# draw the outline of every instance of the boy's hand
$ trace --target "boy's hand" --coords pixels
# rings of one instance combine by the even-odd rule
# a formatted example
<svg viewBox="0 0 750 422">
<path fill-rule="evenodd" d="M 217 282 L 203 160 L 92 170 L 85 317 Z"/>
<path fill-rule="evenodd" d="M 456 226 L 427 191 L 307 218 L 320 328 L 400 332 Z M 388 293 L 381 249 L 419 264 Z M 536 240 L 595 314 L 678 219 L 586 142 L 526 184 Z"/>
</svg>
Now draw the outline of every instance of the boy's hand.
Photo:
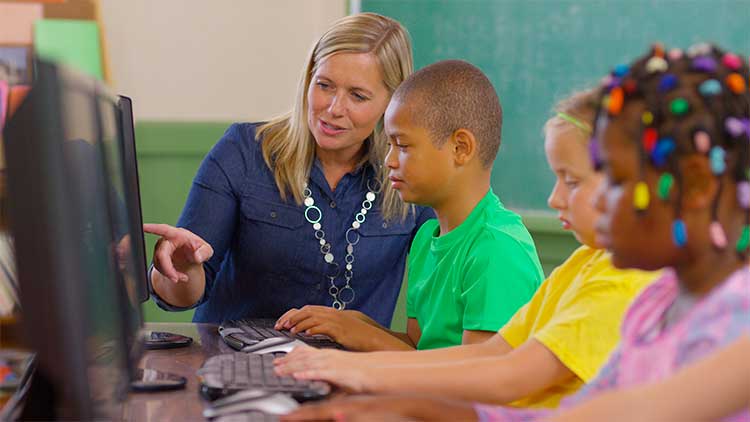
<svg viewBox="0 0 750 422">
<path fill-rule="evenodd" d="M 467 403 L 407 395 L 402 396 L 359 396 L 330 401 L 320 404 L 306 405 L 287 415 L 281 417 L 281 421 L 287 422 L 296 421 L 322 420 L 345 421 L 373 420 L 394 421 L 429 420 L 440 421 L 477 421 L 477 416 L 471 405 Z"/>
<path fill-rule="evenodd" d="M 374 333 L 379 333 L 380 329 L 371 325 L 368 318 L 360 312 L 348 310 L 342 311 L 323 306 L 307 305 L 300 309 L 293 308 L 280 317 L 275 324 L 276 329 L 288 329 L 291 333 L 320 334 L 326 335 L 351 350 L 371 350 L 369 345 Z"/>
<path fill-rule="evenodd" d="M 370 383 L 374 381 L 374 374 L 358 360 L 355 353 L 329 349 L 317 349 L 305 346 L 295 348 L 288 354 L 274 360 L 275 372 L 279 375 L 291 375 L 298 379 L 321 380 L 334 384 L 350 392 L 362 393 L 370 388 Z"/>
</svg>

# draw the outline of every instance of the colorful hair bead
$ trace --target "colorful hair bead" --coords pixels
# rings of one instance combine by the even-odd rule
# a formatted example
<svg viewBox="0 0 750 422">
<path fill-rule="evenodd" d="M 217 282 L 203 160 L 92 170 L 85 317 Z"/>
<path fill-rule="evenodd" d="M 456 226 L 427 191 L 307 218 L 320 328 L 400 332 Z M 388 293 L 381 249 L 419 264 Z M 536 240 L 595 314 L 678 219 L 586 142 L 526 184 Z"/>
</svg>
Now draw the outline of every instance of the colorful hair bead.
<svg viewBox="0 0 750 422">
<path fill-rule="evenodd" d="M 623 106 L 624 100 L 624 93 L 622 87 L 615 87 L 610 91 L 608 107 L 608 110 L 611 115 L 618 115 L 621 111 Z"/>
<path fill-rule="evenodd" d="M 661 138 L 657 143 L 654 149 L 651 154 L 652 161 L 657 167 L 661 167 L 666 163 L 669 156 L 676 147 L 675 141 L 671 138 Z"/>
<path fill-rule="evenodd" d="M 681 59 L 684 55 L 682 50 L 678 48 L 674 48 L 669 51 L 667 55 L 670 60 L 675 61 Z"/>
<path fill-rule="evenodd" d="M 750 244 L 750 225 L 744 225 L 744 226 L 741 232 L 739 240 L 737 241 L 736 248 L 737 252 L 741 253 L 747 249 Z"/>
<path fill-rule="evenodd" d="M 634 199 L 634 206 L 637 210 L 642 211 L 648 208 L 650 200 L 650 196 L 647 184 L 643 181 L 639 181 L 635 187 L 633 201 Z"/>
<path fill-rule="evenodd" d="M 668 64 L 666 60 L 661 57 L 656 56 L 650 58 L 646 63 L 645 69 L 649 73 L 664 72 L 668 69 Z"/>
<path fill-rule="evenodd" d="M 725 154 L 725 150 L 719 146 L 715 146 L 710 150 L 709 157 L 712 171 L 714 175 L 719 175 L 723 174 L 726 169 Z"/>
<path fill-rule="evenodd" d="M 742 66 L 742 59 L 735 54 L 731 53 L 726 53 L 722 58 L 722 64 L 731 70 L 736 71 Z"/>
<path fill-rule="evenodd" d="M 750 135 L 750 119 L 746 118 L 742 119 L 732 116 L 729 116 L 725 121 L 725 128 L 728 133 L 734 138 L 738 138 L 744 134 Z"/>
<path fill-rule="evenodd" d="M 669 198 L 669 194 L 674 183 L 674 178 L 671 173 L 665 172 L 660 177 L 658 181 L 657 192 L 658 197 L 662 200 L 666 202 Z"/>
<path fill-rule="evenodd" d="M 664 58 L 665 55 L 664 46 L 662 43 L 654 43 L 652 46 L 652 51 L 653 55 L 659 57 Z"/>
<path fill-rule="evenodd" d="M 602 168 L 602 162 L 600 153 L 599 142 L 595 136 L 590 139 L 589 146 L 589 153 L 591 161 L 595 169 L 598 170 Z"/>
<path fill-rule="evenodd" d="M 730 91 L 736 94 L 740 94 L 744 92 L 746 88 L 746 84 L 744 78 L 740 74 L 736 73 L 732 73 L 726 77 L 725 82 Z"/>
<path fill-rule="evenodd" d="M 727 244 L 727 240 L 726 235 L 721 225 L 718 221 L 713 221 L 709 227 L 709 234 L 712 242 L 714 246 L 720 249 L 724 249 Z"/>
<path fill-rule="evenodd" d="M 711 141 L 710 137 L 707 132 L 703 131 L 704 130 L 700 130 L 695 132 L 694 137 L 694 144 L 697 151 L 701 153 L 707 153 L 710 149 L 711 145 Z"/>
<path fill-rule="evenodd" d="M 687 53 L 689 57 L 693 57 L 701 55 L 705 55 L 710 54 L 712 50 L 712 46 L 708 43 L 698 43 L 688 48 Z"/>
<path fill-rule="evenodd" d="M 680 97 L 675 99 L 671 101 L 670 105 L 670 109 L 671 113 L 677 116 L 681 116 L 688 112 L 689 108 L 689 102 L 685 99 Z"/>
<path fill-rule="evenodd" d="M 717 65 L 716 61 L 713 58 L 705 56 L 701 56 L 694 58 L 692 64 L 692 68 L 697 71 L 704 72 L 708 73 L 715 72 Z"/>
<path fill-rule="evenodd" d="M 637 84 L 635 80 L 631 78 L 627 78 L 623 81 L 622 86 L 626 94 L 631 95 L 636 92 L 637 86 Z"/>
<path fill-rule="evenodd" d="M 642 123 L 647 126 L 652 124 L 654 120 L 654 117 L 653 113 L 649 111 L 645 111 L 642 115 Z"/>
<path fill-rule="evenodd" d="M 750 182 L 746 181 L 742 181 L 737 184 L 737 198 L 741 208 L 746 210 L 750 210 Z"/>
<path fill-rule="evenodd" d="M 625 76 L 629 71 L 629 66 L 626 64 L 620 64 L 615 67 L 612 73 L 616 77 L 621 78 Z"/>
<path fill-rule="evenodd" d="M 665 74 L 660 79 L 658 88 L 660 92 L 664 93 L 669 91 L 673 89 L 677 86 L 678 81 L 677 77 L 673 74 Z"/>
<path fill-rule="evenodd" d="M 673 242 L 679 247 L 683 247 L 687 242 L 687 234 L 686 227 L 684 223 L 681 219 L 677 219 L 673 222 L 672 226 Z"/>
<path fill-rule="evenodd" d="M 721 93 L 721 86 L 720 82 L 715 79 L 708 79 L 699 85 L 699 93 L 704 96 L 712 96 L 717 95 Z"/>
<path fill-rule="evenodd" d="M 622 81 L 621 78 L 617 77 L 612 77 L 607 85 L 605 85 L 606 89 L 611 91 L 613 89 L 620 86 Z"/>
<path fill-rule="evenodd" d="M 650 154 L 653 150 L 655 146 L 658 139 L 658 131 L 654 128 L 648 128 L 644 130 L 642 138 L 642 143 L 645 151 Z"/>
</svg>

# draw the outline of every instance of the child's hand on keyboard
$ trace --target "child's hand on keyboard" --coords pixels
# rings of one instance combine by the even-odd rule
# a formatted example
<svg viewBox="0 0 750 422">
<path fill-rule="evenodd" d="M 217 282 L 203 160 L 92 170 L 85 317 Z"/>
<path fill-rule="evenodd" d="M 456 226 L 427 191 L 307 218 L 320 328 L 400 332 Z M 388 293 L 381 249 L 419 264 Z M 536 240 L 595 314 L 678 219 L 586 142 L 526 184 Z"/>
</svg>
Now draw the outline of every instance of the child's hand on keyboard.
<svg viewBox="0 0 750 422">
<path fill-rule="evenodd" d="M 377 326 L 372 325 L 369 318 L 360 312 L 350 310 L 342 311 L 323 306 L 307 305 L 300 309 L 291 309 L 279 318 L 274 328 L 278 330 L 288 329 L 291 333 L 302 333 L 312 335 L 321 334 L 329 337 L 350 350 L 365 351 L 377 350 L 374 340 L 378 335 L 382 335 L 382 330 Z"/>
<path fill-rule="evenodd" d="M 360 393 L 370 390 L 369 380 L 371 376 L 369 369 L 374 369 L 364 365 L 356 358 L 362 354 L 329 349 L 317 349 L 305 346 L 294 348 L 288 355 L 274 359 L 275 373 L 282 376 L 292 375 L 295 379 L 310 380 L 320 380 L 332 383 L 350 392 Z"/>
</svg>

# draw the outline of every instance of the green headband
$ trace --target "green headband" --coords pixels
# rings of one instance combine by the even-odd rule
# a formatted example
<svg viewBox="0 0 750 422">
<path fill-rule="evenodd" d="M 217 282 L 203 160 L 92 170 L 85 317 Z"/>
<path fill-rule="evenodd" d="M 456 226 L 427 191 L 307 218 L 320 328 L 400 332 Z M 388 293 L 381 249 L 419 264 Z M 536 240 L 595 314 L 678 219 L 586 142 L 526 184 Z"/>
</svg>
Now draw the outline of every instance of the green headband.
<svg viewBox="0 0 750 422">
<path fill-rule="evenodd" d="M 590 134 L 592 131 L 589 125 L 584 123 L 578 119 L 566 113 L 562 112 L 558 112 L 557 115 L 560 118 L 572 124 L 583 131 L 587 134 Z"/>
</svg>

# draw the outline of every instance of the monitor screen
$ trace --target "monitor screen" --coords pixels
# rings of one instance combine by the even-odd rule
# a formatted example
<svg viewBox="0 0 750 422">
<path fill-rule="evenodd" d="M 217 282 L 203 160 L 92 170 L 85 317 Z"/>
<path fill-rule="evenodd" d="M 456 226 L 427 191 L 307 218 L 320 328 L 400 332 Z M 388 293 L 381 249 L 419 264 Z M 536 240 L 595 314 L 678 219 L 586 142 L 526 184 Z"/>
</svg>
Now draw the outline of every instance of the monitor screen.
<svg viewBox="0 0 750 422">
<path fill-rule="evenodd" d="M 132 258 L 134 262 L 134 278 L 136 282 L 135 291 L 140 302 L 146 302 L 149 298 L 147 275 L 148 267 L 144 235 L 142 230 L 143 222 L 141 205 L 139 176 L 137 164 L 135 134 L 132 99 L 121 95 L 119 99 L 119 107 L 121 132 L 122 154 L 125 188 L 125 198 L 127 203 L 132 246 Z"/>
<path fill-rule="evenodd" d="M 121 306 L 125 311 L 122 316 L 123 329 L 127 349 L 129 353 L 129 370 L 132 374 L 142 351 L 138 336 L 142 321 L 141 304 L 144 291 L 148 294 L 145 284 L 146 270 L 144 243 L 140 211 L 140 204 L 136 174 L 134 187 L 132 171 L 135 164 L 125 152 L 125 145 L 129 139 L 132 143 L 132 136 L 126 136 L 127 127 L 132 129 L 132 114 L 123 112 L 120 98 L 105 91 L 97 90 L 99 119 L 101 123 L 101 144 L 109 204 L 113 253 L 116 270 L 116 282 L 124 286 Z"/>
<path fill-rule="evenodd" d="M 119 417 L 119 404 L 126 394 L 129 382 L 128 333 L 130 311 L 124 306 L 126 265 L 118 261 L 116 251 L 128 234 L 127 213 L 112 204 L 125 197 L 122 170 L 110 145 L 118 145 L 119 127 L 116 100 L 100 82 L 63 67 L 39 60 L 35 67 L 36 80 L 27 98 L 7 124 L 4 133 L 7 163 L 9 217 L 16 247 L 23 324 L 27 345 L 37 353 L 37 369 L 22 418 L 48 419 L 57 418 L 87 419 Z"/>
</svg>

